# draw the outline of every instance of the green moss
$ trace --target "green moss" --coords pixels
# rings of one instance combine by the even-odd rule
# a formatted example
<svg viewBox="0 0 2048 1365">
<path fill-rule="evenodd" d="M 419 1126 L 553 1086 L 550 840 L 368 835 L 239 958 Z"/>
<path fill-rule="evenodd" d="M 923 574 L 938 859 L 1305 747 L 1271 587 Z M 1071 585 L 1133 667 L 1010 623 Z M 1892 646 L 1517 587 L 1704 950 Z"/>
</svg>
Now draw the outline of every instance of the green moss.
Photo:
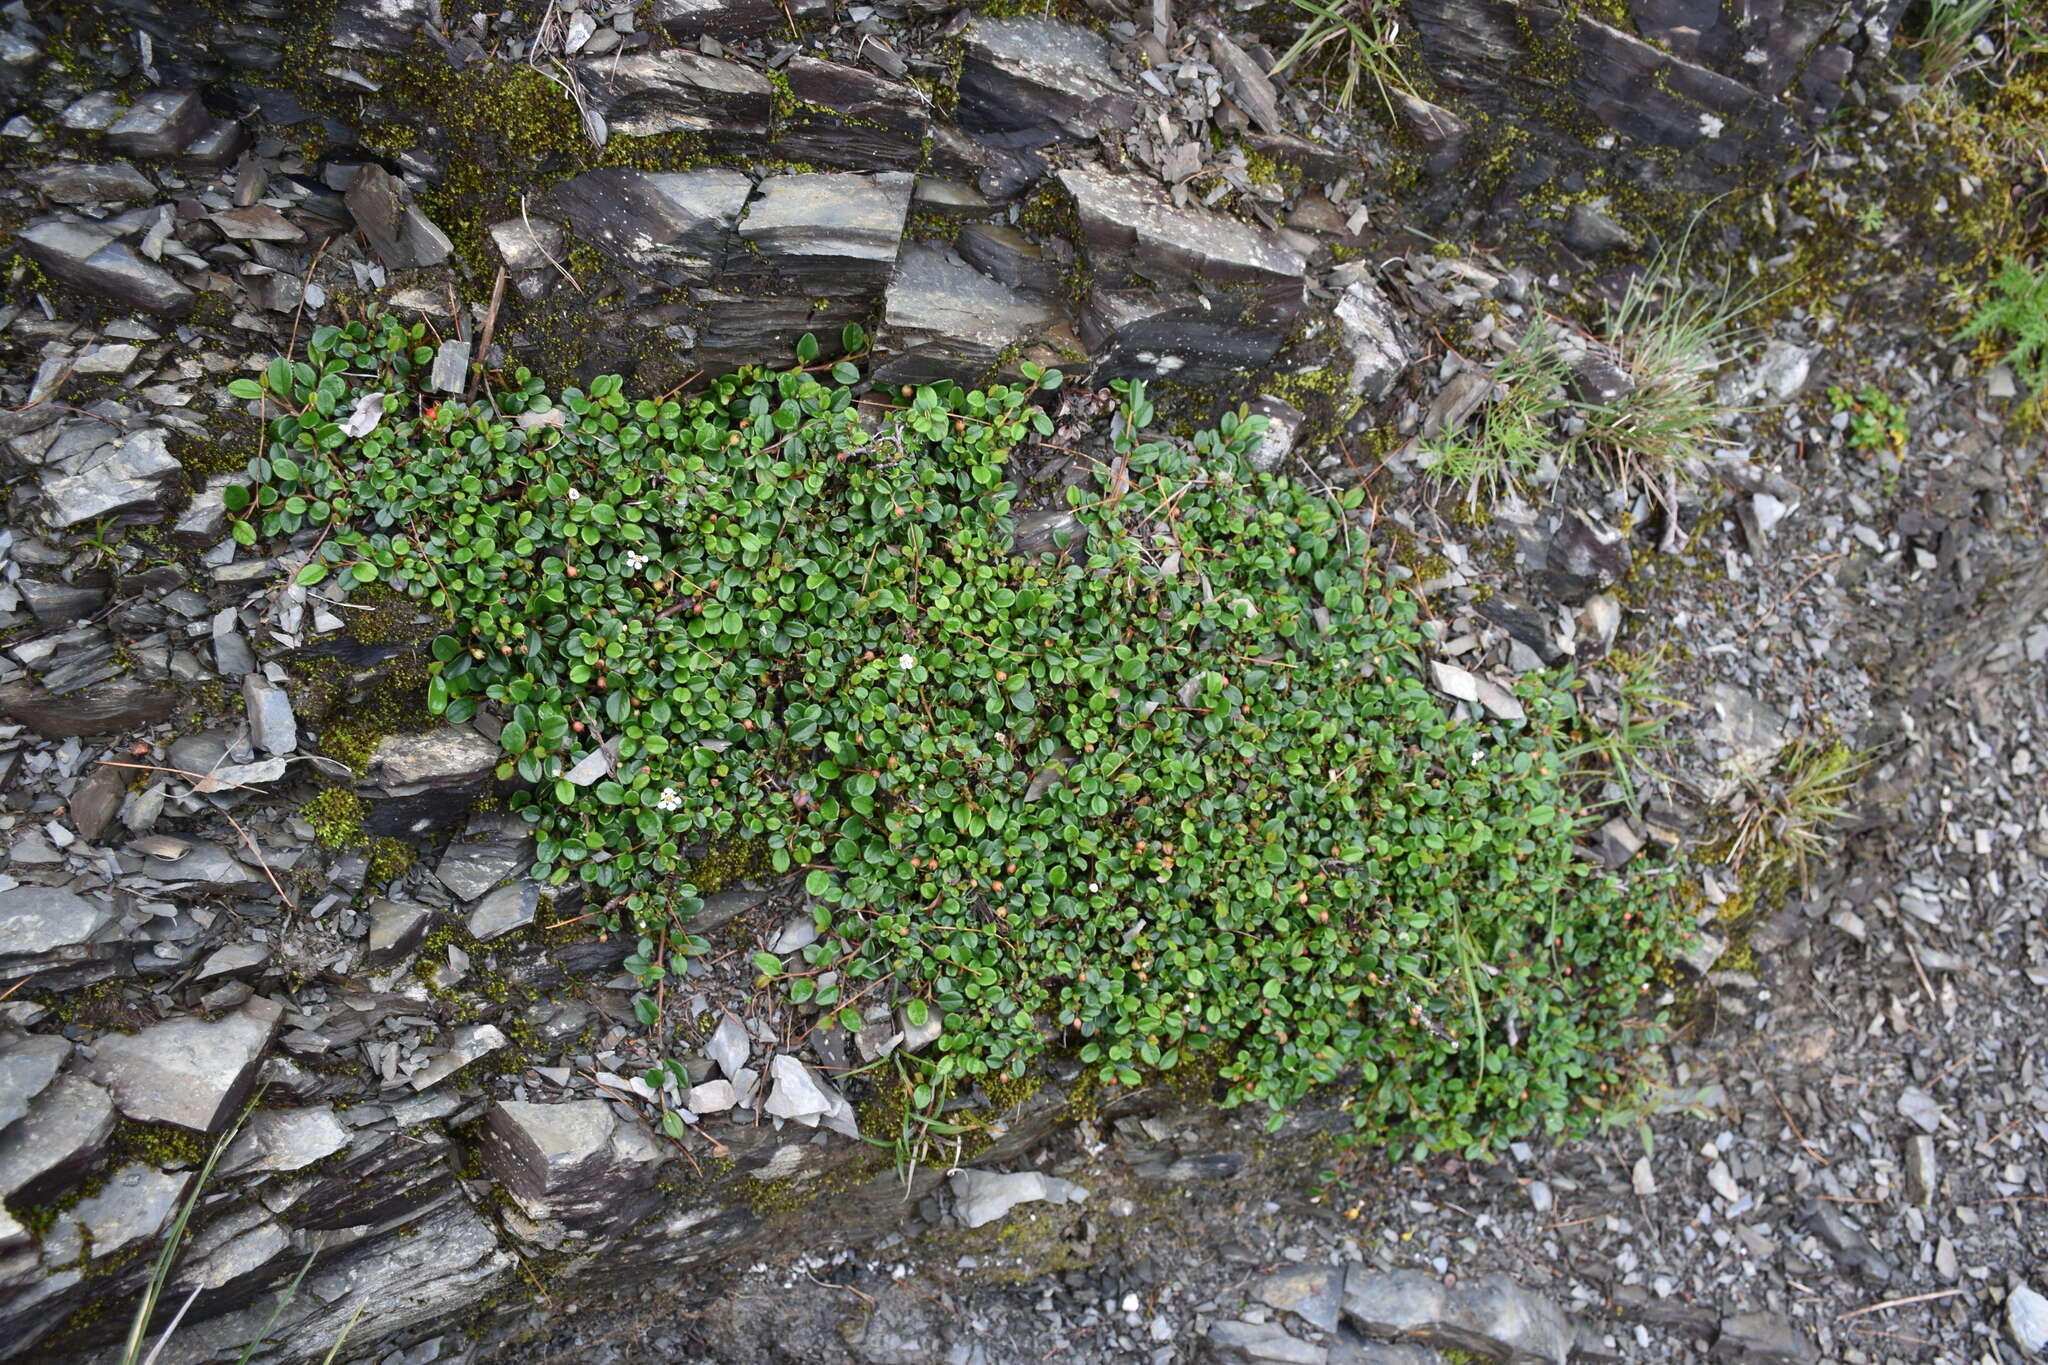
<svg viewBox="0 0 2048 1365">
<path fill-rule="evenodd" d="M 313 827 L 318 841 L 328 849 L 338 849 L 352 845 L 360 838 L 367 806 L 363 799 L 345 786 L 333 785 L 325 788 L 302 807 L 302 814 Z"/>
<path fill-rule="evenodd" d="M 202 1136 L 171 1125 L 143 1123 L 125 1117 L 117 1120 L 109 1146 L 113 1167 L 136 1161 L 160 1168 L 189 1167 L 203 1164 L 210 1149 L 210 1143 Z"/>
</svg>

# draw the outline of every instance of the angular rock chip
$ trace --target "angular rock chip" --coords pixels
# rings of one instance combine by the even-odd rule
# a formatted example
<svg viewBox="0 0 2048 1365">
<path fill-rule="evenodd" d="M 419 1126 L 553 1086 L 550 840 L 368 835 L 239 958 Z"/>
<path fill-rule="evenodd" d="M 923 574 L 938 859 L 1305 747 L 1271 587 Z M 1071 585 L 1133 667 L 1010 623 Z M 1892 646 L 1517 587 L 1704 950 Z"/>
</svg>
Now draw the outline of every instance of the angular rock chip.
<svg viewBox="0 0 2048 1365">
<path fill-rule="evenodd" d="M 236 1012 L 213 1022 L 190 1016 L 168 1020 L 131 1035 L 108 1035 L 99 1041 L 95 1058 L 81 1070 L 111 1090 L 123 1114 L 139 1122 L 169 1124 L 209 1137 L 226 1127 L 253 1085 L 256 1070 L 283 1017 L 283 1005 L 257 996 Z"/>
<path fill-rule="evenodd" d="M 91 1235 L 93 1259 L 104 1258 L 135 1242 L 155 1238 L 166 1225 L 194 1174 L 190 1171 L 166 1172 L 144 1164 L 129 1164 L 114 1172 L 99 1189 L 69 1210 Z"/>
<path fill-rule="evenodd" d="M 211 120 L 197 91 L 157 90 L 141 96 L 104 131 L 106 145 L 116 152 L 137 157 L 165 157 L 177 154 L 209 128 Z"/>
<path fill-rule="evenodd" d="M 457 1027 L 451 1031 L 448 1045 L 442 1053 L 410 1077 L 408 1082 L 415 1091 L 423 1091 L 449 1078 L 468 1065 L 506 1046 L 508 1041 L 503 1033 L 491 1023 Z"/>
<path fill-rule="evenodd" d="M 495 767 L 502 752 L 497 744 L 467 725 L 452 725 L 421 733 L 388 736 L 379 743 L 365 764 L 363 780 L 378 786 L 389 796 L 408 796 L 435 789 L 466 787 L 483 781 Z"/>
<path fill-rule="evenodd" d="M 344 198 L 352 217 L 384 264 L 393 270 L 431 267 L 447 261 L 453 245 L 444 232 L 413 204 L 400 182 L 380 166 L 369 162 L 360 169 Z"/>
<path fill-rule="evenodd" d="M 0 1054 L 0 1131 L 27 1115 L 31 1101 L 45 1090 L 71 1053 L 72 1043 L 56 1035 L 31 1035 L 8 1043 Z"/>
<path fill-rule="evenodd" d="M 47 521 L 57 529 L 113 518 L 121 525 L 155 521 L 182 486 L 182 466 L 168 451 L 164 431 L 150 428 L 115 439 L 60 466 L 46 466 L 41 480 Z"/>
<path fill-rule="evenodd" d="M 1416 351 L 1407 338 L 1395 311 L 1377 289 L 1362 281 L 1349 285 L 1340 299 L 1334 314 L 1352 361 L 1347 378 L 1347 390 L 1371 403 L 1384 399 L 1415 359 Z"/>
<path fill-rule="evenodd" d="M 28 225 L 15 238 L 25 253 L 59 279 L 92 293 L 102 294 L 129 305 L 172 318 L 186 317 L 195 306 L 197 295 L 156 264 L 145 258 L 111 226 L 50 217 Z"/>
<path fill-rule="evenodd" d="M 1060 1204 L 1086 1201 L 1090 1191 L 1072 1182 L 1033 1171 L 1008 1173 L 963 1169 L 951 1173 L 949 1188 L 954 1200 L 954 1217 L 966 1228 L 980 1227 L 1003 1216 L 1021 1203 L 1042 1201 Z"/>
<path fill-rule="evenodd" d="M 18 886 L 0 892 L 0 956 L 31 955 L 88 943 L 116 916 L 113 906 L 58 889 L 33 886 Z"/>
<path fill-rule="evenodd" d="M 262 1109 L 252 1115 L 217 1167 L 217 1175 L 297 1171 L 346 1148 L 351 1140 L 350 1130 L 336 1117 L 330 1104 L 298 1109 Z"/>
<path fill-rule="evenodd" d="M 157 192 L 154 182 L 128 163 L 99 164 L 76 162 L 57 162 L 23 174 L 22 181 L 50 201 L 67 205 L 100 201 L 122 202 L 154 199 Z"/>
<path fill-rule="evenodd" d="M 59 1077 L 30 1103 L 28 1115 L 0 1132 L 0 1196 L 22 1206 L 44 1203 L 70 1189 L 101 1156 L 113 1131 L 116 1110 L 106 1091 L 82 1078 L 69 1074 Z"/>
<path fill-rule="evenodd" d="M 470 934 L 480 942 L 489 942 L 532 923 L 536 913 L 540 892 L 539 884 L 528 878 L 521 879 L 487 894 L 470 909 L 467 921 Z"/>
</svg>

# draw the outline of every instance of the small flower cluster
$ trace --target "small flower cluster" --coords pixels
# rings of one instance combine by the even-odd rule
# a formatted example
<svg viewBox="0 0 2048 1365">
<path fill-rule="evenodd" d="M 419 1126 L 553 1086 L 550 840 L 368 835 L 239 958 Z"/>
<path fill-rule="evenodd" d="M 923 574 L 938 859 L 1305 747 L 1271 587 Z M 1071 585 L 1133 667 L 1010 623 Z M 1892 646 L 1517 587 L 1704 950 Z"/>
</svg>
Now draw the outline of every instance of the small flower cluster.
<svg viewBox="0 0 2048 1365">
<path fill-rule="evenodd" d="M 628 549 L 623 553 L 622 560 L 628 572 L 633 573 L 638 573 L 650 562 L 648 556 L 636 550 Z"/>
<path fill-rule="evenodd" d="M 655 809 L 665 812 L 673 812 L 679 810 L 682 805 L 682 796 L 675 788 L 665 788 L 655 802 Z"/>
</svg>

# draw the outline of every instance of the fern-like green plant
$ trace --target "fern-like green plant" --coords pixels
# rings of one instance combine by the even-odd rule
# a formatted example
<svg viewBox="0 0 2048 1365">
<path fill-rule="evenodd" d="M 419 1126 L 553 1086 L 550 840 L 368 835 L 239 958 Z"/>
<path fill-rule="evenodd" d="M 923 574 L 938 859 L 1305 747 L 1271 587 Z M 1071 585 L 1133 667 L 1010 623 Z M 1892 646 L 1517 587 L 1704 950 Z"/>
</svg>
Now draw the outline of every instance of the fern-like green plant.
<svg viewBox="0 0 2048 1365">
<path fill-rule="evenodd" d="M 2048 390 L 2048 267 L 2031 267 L 2017 258 L 2008 258 L 1992 281 L 1989 292 L 1958 334 L 1960 340 L 1971 341 L 1993 336 L 2010 340 L 2010 347 L 1997 359 L 2007 364 L 2037 398 Z"/>
</svg>

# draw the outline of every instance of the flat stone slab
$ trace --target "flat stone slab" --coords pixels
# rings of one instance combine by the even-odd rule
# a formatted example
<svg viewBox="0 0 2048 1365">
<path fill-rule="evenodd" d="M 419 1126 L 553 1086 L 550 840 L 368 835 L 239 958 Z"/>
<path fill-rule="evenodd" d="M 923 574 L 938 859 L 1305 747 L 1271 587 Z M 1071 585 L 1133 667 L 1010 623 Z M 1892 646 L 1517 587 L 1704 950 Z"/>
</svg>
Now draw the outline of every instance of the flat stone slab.
<svg viewBox="0 0 2048 1365">
<path fill-rule="evenodd" d="M 330 1103 L 301 1109 L 263 1109 L 252 1115 L 217 1167 L 217 1175 L 297 1171 L 346 1148 L 351 1140 L 350 1131 L 335 1115 Z"/>
<path fill-rule="evenodd" d="M 73 1050 L 70 1042 L 54 1035 L 32 1035 L 15 1041 L 0 1052 L 0 1130 L 26 1116 L 30 1102 L 48 1086 Z"/>
<path fill-rule="evenodd" d="M 1205 210 L 1176 207 L 1155 181 L 1089 166 L 1060 170 L 1059 179 L 1073 199 L 1089 261 L 1101 273 L 1115 276 L 1132 269 L 1164 285 L 1189 280 L 1299 286 L 1306 267 L 1305 259 L 1276 235 Z"/>
<path fill-rule="evenodd" d="M 974 19 L 964 37 L 965 55 L 958 86 L 960 126 L 992 145 L 1010 148 L 1038 147 L 1062 140 L 1086 141 L 1106 130 L 1130 128 L 1138 107 L 1132 91 L 1110 68 L 1108 44 L 1102 37 L 1080 26 L 1047 18 L 1020 17 Z"/>
<path fill-rule="evenodd" d="M 115 1107 L 105 1090 L 76 1075 L 61 1075 L 30 1103 L 27 1115 L 0 1132 L 0 1196 L 22 1205 L 40 1204 L 70 1189 L 103 1152 L 115 1124 Z"/>
<path fill-rule="evenodd" d="M 104 1036 L 85 1072 L 108 1086 L 123 1114 L 139 1122 L 169 1124 L 211 1137 L 224 1129 L 250 1090 L 258 1066 L 283 1017 L 282 1005 L 258 996 L 240 1010 L 212 1023 L 193 1016 L 170 1020 L 129 1035 Z"/>
<path fill-rule="evenodd" d="M 0 892 L 0 955 L 33 955 L 89 942 L 116 917 L 113 906 L 55 888 L 20 886 Z"/>
</svg>

